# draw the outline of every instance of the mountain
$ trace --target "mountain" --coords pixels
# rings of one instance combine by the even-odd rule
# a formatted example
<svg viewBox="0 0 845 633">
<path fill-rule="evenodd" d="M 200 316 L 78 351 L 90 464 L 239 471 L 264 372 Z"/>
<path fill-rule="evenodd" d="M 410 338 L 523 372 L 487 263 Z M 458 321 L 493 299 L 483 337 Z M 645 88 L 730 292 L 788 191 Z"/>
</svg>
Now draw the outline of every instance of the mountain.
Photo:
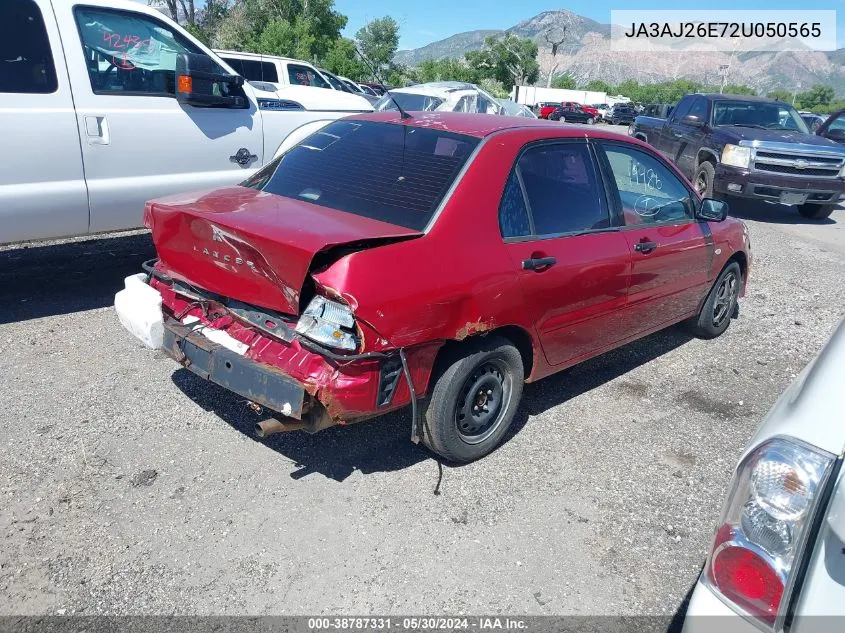
<svg viewBox="0 0 845 633">
<path fill-rule="evenodd" d="M 829 52 L 765 52 L 743 53 L 733 56 L 728 52 L 682 52 L 670 54 L 649 52 L 619 52 L 610 50 L 610 25 L 600 23 L 566 10 L 547 11 L 504 30 L 482 30 L 460 33 L 417 49 L 398 51 L 395 57 L 397 63 L 413 66 L 426 59 L 463 58 L 465 52 L 481 49 L 487 36 L 509 33 L 534 40 L 538 44 L 541 75 L 570 73 L 580 85 L 596 78 L 615 85 L 629 78 L 645 83 L 684 78 L 714 85 L 721 82 L 720 65 L 728 65 L 726 83 L 751 85 L 762 93 L 773 89 L 806 90 L 814 84 L 820 83 L 832 86 L 838 95 L 845 95 L 845 49 Z M 550 40 L 560 42 L 557 57 L 552 57 Z"/>
</svg>

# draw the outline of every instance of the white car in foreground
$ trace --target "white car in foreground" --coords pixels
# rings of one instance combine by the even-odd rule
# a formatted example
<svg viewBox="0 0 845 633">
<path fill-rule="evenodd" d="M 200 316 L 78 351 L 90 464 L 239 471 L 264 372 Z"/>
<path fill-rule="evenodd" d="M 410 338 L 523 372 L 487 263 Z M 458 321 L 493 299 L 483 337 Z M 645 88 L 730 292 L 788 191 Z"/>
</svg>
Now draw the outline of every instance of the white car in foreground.
<svg viewBox="0 0 845 633">
<path fill-rule="evenodd" d="M 737 468 L 708 560 L 691 598 L 684 623 L 684 633 L 712 633 L 765 631 L 799 633 L 807 631 L 845 631 L 845 480 L 841 468 L 845 443 L 845 320 L 820 354 L 796 379 L 776 403 L 749 444 Z"/>
</svg>

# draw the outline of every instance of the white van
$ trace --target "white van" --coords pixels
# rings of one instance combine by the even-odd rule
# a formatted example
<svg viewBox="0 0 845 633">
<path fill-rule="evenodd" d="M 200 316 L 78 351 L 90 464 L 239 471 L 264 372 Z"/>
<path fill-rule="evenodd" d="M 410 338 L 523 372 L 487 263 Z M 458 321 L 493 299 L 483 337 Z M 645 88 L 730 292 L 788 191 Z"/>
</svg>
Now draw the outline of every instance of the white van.
<svg viewBox="0 0 845 633">
<path fill-rule="evenodd" d="M 285 100 L 248 84 L 214 53 L 160 12 L 130 0 L 1 0 L 0 5 L 0 119 L 5 157 L 0 162 L 0 243 L 78 235 L 139 227 L 145 200 L 180 191 L 216 187 L 240 182 L 282 151 L 330 121 L 350 113 L 371 109 L 364 99 L 343 103 L 334 100 L 332 107 L 314 107 L 306 100 Z"/>
<path fill-rule="evenodd" d="M 334 85 L 331 77 L 307 62 L 290 58 L 268 55 L 213 49 L 216 54 L 232 68 L 257 88 L 266 91 L 274 92 L 282 99 L 291 100 L 313 110 L 326 109 L 331 110 L 339 107 L 359 111 L 372 111 L 371 103 L 361 95 L 351 94 Z"/>
</svg>

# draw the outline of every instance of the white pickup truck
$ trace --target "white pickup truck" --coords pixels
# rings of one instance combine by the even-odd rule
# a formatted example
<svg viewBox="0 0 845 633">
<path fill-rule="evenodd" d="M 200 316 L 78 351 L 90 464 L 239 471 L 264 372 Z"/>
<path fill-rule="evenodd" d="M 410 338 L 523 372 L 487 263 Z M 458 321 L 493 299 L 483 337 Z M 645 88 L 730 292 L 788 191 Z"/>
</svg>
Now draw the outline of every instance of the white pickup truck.
<svg viewBox="0 0 845 633">
<path fill-rule="evenodd" d="M 325 96 L 307 99 L 283 98 L 280 92 L 265 92 L 243 80 L 221 58 L 160 12 L 130 0 L 1 0 L 0 5 L 0 120 L 4 156 L 0 163 L 0 243 L 79 235 L 140 227 L 145 200 L 181 191 L 215 187 L 240 182 L 287 148 L 325 124 L 347 114 L 373 109 L 365 99 L 346 94 L 344 100 L 332 99 L 336 92 L 300 86 L 295 88 Z"/>
</svg>

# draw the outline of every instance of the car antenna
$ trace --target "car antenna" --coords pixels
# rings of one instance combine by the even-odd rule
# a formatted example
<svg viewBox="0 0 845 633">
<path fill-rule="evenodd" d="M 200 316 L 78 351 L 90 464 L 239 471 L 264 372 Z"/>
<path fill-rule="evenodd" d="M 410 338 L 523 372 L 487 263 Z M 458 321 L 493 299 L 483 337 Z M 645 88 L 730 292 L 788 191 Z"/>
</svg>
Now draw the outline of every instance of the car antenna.
<svg viewBox="0 0 845 633">
<path fill-rule="evenodd" d="M 388 95 L 391 100 L 396 106 L 403 120 L 412 119 L 411 115 L 406 111 L 404 110 L 390 90 L 386 88 L 386 84 L 377 72 L 371 63 L 363 54 L 356 43 L 354 44 L 356 52 L 371 72 L 372 75 L 386 90 L 385 94 Z"/>
</svg>

